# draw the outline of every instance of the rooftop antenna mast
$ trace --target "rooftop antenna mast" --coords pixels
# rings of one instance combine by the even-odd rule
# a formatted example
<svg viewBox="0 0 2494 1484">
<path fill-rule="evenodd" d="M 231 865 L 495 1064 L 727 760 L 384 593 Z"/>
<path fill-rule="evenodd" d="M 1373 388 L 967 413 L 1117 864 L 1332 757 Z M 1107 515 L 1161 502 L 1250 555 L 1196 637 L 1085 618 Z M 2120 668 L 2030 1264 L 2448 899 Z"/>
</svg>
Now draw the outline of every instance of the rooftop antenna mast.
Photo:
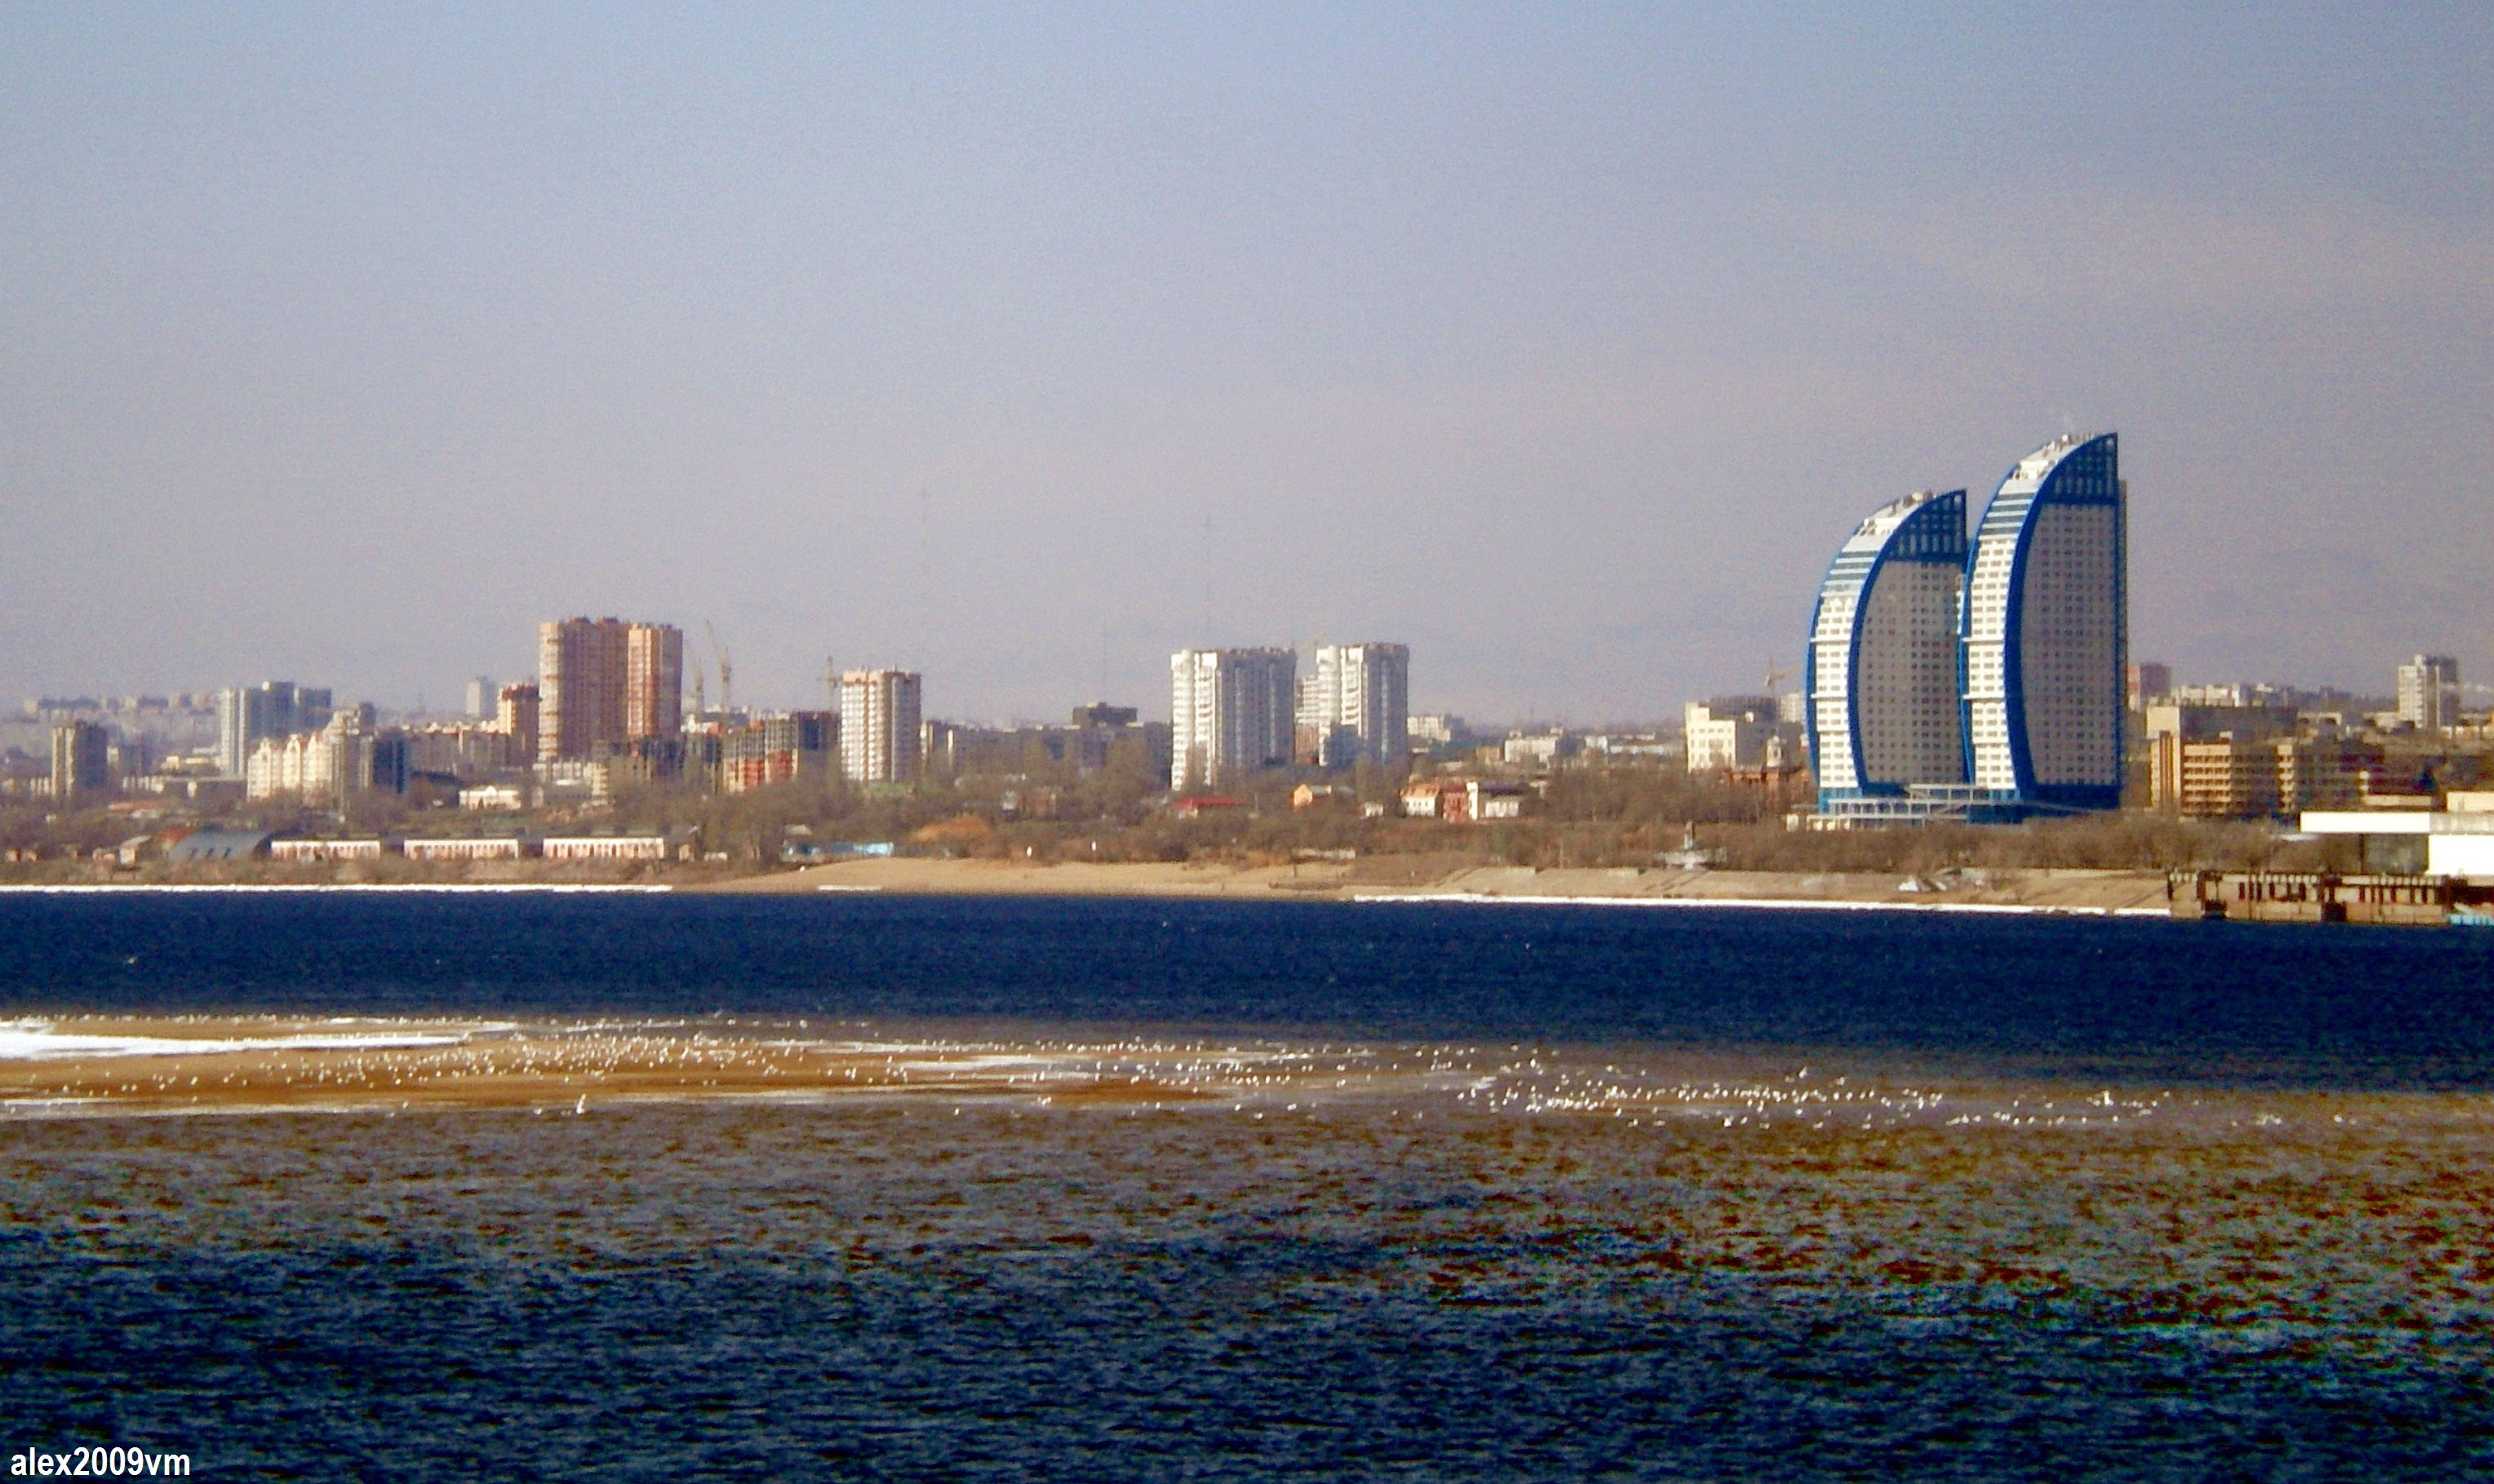
<svg viewBox="0 0 2494 1484">
<path fill-rule="evenodd" d="M 712 621 L 705 618 L 704 624 L 712 648 L 715 654 L 720 679 L 721 700 L 721 711 L 731 713 L 734 710 L 732 695 L 732 660 L 728 650 L 721 642 Z"/>
<path fill-rule="evenodd" d="M 923 487 L 916 496 L 918 578 L 915 587 L 915 616 L 913 645 L 917 651 L 917 662 L 923 665 L 931 622 L 931 591 L 933 585 L 931 555 L 931 490 Z"/>
</svg>

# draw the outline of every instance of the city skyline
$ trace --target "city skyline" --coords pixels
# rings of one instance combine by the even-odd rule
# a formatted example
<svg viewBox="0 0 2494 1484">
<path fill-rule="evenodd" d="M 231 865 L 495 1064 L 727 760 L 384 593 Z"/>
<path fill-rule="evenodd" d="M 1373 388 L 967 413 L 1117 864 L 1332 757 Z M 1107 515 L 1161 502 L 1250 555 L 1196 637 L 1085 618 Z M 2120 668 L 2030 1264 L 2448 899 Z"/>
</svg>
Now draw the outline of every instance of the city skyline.
<svg viewBox="0 0 2494 1484">
<path fill-rule="evenodd" d="M 2356 686 L 2420 651 L 2494 675 L 2482 469 L 2493 464 L 2494 184 L 2482 169 L 2494 22 L 2481 9 L 1854 15 L 1787 9 L 1722 19 L 1668 8 L 1566 20 L 1477 11 L 1423 19 L 1269 11 L 966 23 L 783 12 L 753 17 L 313 16 L 249 8 L 13 13 L 0 19 L 0 300 L 14 352 L 0 372 L 1 694 L 197 689 L 236 674 L 317 675 L 400 707 L 529 666 L 523 632 L 546 613 L 633 611 L 718 624 L 752 698 L 810 702 L 828 652 L 943 676 L 949 711 L 1044 716 L 1074 695 L 1149 696 L 1172 650 L 1391 633 L 1426 656 L 1427 704 L 1480 715 L 1652 716 L 1796 659 L 1827 530 L 1905 488 L 1996 483 L 1962 452 L 2117 425 L 2141 505 L 2131 648 L 2190 672 Z"/>
<path fill-rule="evenodd" d="M 2271 675 L 2259 679 L 2198 676 L 2160 661 L 2146 661 L 2145 670 L 2170 677 L 2173 695 L 2202 704 L 2238 704 L 2211 697 L 2266 694 L 2287 698 L 2260 704 L 2315 705 L 2364 701 L 2383 713 L 2401 711 L 2401 687 L 2413 663 L 2403 658 L 2370 680 L 2348 685 L 2312 683 L 2299 677 Z M 109 714 L 141 708 L 215 715 L 234 703 L 235 693 L 273 686 L 304 688 L 279 676 L 150 692 L 93 685 L 20 697 L 0 720 L 25 723 L 51 712 Z M 1737 683 L 1680 700 L 1658 714 L 1608 712 L 1578 715 L 1465 712 L 1433 701 L 1425 692 L 1409 707 L 1411 716 L 1452 716 L 1496 727 L 1592 729 L 1626 726 L 1671 727 L 1690 703 L 1749 696 L 1758 690 L 1754 675 L 1746 685 Z M 430 697 L 422 707 L 378 698 L 352 684 L 314 689 L 312 695 L 347 694 L 387 718 L 433 720 L 477 719 L 508 725 L 513 686 L 525 689 L 533 703 L 537 688 L 532 672 L 528 679 L 498 684 L 496 704 L 476 717 L 464 706 Z M 692 706 L 692 689 L 716 675 L 715 669 L 697 673 L 689 650 L 682 681 L 683 718 L 688 723 L 697 716 L 759 716 L 838 709 L 825 700 L 825 677 L 817 676 L 813 696 L 739 697 L 732 709 L 711 700 L 702 712 Z M 949 706 L 929 718 L 979 726 L 1049 725 L 1069 701 L 1114 706 L 1119 698 L 1069 690 L 1052 711 L 986 712 Z M 2494 683 L 2473 678 L 2473 672 L 2454 683 L 2458 708 L 2482 712 L 2494 698 Z M 1778 693 L 1804 717 L 1808 713 L 1805 667 L 1779 667 Z M 1125 697 L 1154 713 L 1168 682 L 1163 676 L 1148 694 Z M 1314 657 L 1326 644 L 1267 647 Z M 1805 666 L 1811 641 L 1804 635 Z M 2449 659 L 2418 654 L 2414 659 Z"/>
</svg>

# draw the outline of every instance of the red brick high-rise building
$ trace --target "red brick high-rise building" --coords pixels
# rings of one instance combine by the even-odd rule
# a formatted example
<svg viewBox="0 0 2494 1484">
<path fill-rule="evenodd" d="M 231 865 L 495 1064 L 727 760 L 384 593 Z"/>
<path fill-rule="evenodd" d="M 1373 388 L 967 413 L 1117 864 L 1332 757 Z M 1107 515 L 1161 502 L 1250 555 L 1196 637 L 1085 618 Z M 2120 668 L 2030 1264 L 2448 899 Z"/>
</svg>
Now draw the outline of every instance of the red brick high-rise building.
<svg viewBox="0 0 2494 1484">
<path fill-rule="evenodd" d="M 543 761 L 587 758 L 647 740 L 675 738 L 681 727 L 682 632 L 671 625 L 629 623 L 611 618 L 592 620 L 583 617 L 540 624 L 538 757 Z"/>
</svg>

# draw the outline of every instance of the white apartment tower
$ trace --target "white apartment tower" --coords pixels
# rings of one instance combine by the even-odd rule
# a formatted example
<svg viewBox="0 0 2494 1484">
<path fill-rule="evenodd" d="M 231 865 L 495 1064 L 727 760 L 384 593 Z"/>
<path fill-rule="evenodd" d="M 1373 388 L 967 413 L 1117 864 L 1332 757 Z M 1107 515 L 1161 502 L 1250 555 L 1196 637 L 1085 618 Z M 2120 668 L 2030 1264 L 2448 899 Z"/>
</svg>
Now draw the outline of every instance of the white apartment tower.
<svg viewBox="0 0 2494 1484">
<path fill-rule="evenodd" d="M 1290 648 L 1183 650 L 1172 654 L 1172 786 L 1178 790 L 1213 786 L 1235 772 L 1288 763 L 1293 754 L 1295 654 Z"/>
<path fill-rule="evenodd" d="M 843 672 L 839 685 L 839 747 L 842 774 L 858 784 L 913 782 L 919 771 L 921 748 L 921 675 L 892 668 Z"/>
<path fill-rule="evenodd" d="M 1328 769 L 1347 768 L 1360 762 L 1388 765 L 1401 762 L 1409 753 L 1408 648 L 1398 644 L 1320 645 L 1316 650 L 1314 672 L 1299 689 L 1298 728 L 1313 735 L 1318 764 Z"/>
<path fill-rule="evenodd" d="M 2397 712 L 2400 719 L 2421 730 L 2439 730 L 2458 724 L 2460 675 L 2455 657 L 2420 653 L 2397 669 Z"/>
</svg>

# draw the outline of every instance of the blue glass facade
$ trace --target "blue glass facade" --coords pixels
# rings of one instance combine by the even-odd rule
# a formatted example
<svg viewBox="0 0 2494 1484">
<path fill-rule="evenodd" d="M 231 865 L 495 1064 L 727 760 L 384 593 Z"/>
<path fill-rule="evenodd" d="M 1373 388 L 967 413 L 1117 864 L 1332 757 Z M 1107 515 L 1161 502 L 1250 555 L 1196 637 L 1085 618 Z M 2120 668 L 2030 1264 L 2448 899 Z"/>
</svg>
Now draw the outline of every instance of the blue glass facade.
<svg viewBox="0 0 2494 1484">
<path fill-rule="evenodd" d="M 1914 784 L 1961 782 L 1963 775 L 1957 647 L 1962 574 L 1966 552 L 1965 491 L 1923 492 L 1872 513 L 1840 550 L 1820 587 L 1806 665 L 1810 747 L 1822 816 L 1888 817 L 1892 806 L 1864 807 L 1869 802 L 1904 799 Z"/>
<path fill-rule="evenodd" d="M 2027 456 L 2001 481 L 1977 529 L 1967 561 L 1961 630 L 1967 781 L 1985 803 L 1984 817 L 2005 820 L 2119 807 L 2123 778 L 2126 623 L 2126 490 L 2119 476 L 2117 435 L 2082 439 L 2064 437 Z"/>
<path fill-rule="evenodd" d="M 1922 493 L 1874 512 L 1840 549 L 1818 591 L 1807 661 L 1810 743 L 1819 789 L 1819 824 L 1831 827 L 1949 819 L 1994 823 L 2119 807 L 2124 778 L 2127 492 L 2119 471 L 2117 435 L 2058 439 L 2023 458 L 2000 483 L 1968 539 L 1965 492 Z"/>
</svg>

